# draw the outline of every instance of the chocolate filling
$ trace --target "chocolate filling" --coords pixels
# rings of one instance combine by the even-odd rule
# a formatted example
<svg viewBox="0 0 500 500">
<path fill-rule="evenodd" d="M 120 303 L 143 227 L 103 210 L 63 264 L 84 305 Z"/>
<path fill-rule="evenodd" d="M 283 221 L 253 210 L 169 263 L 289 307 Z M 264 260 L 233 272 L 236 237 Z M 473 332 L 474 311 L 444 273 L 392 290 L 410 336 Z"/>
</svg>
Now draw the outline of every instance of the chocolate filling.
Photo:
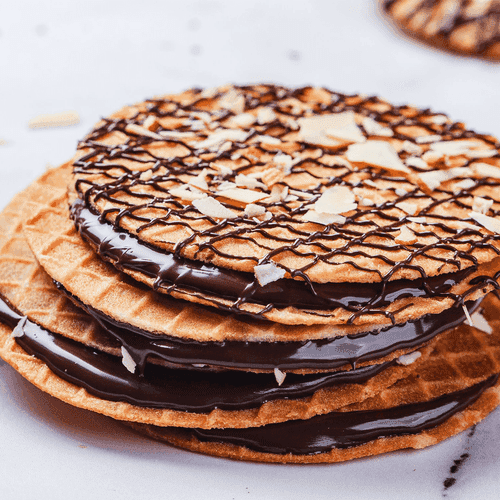
<svg viewBox="0 0 500 500">
<path fill-rule="evenodd" d="M 254 428 L 240 429 L 191 429 L 190 432 L 200 441 L 228 443 L 249 448 L 256 451 L 279 454 L 313 454 L 324 453 L 333 449 L 350 448 L 380 438 L 408 434 L 414 434 L 439 425 L 477 400 L 482 393 L 498 381 L 498 373 L 469 388 L 434 399 L 430 401 L 381 410 L 346 412 L 337 412 L 316 416 L 306 420 L 296 420 Z M 162 428 L 154 427 L 161 434 Z M 173 432 L 170 427 L 166 432 Z"/>
<path fill-rule="evenodd" d="M 155 289 L 161 288 L 171 291 L 177 288 L 190 293 L 210 294 L 221 299 L 227 299 L 239 304 L 249 301 L 259 304 L 282 308 L 291 306 L 303 309 L 329 310 L 339 308 L 355 312 L 367 308 L 372 309 L 384 307 L 400 299 L 408 298 L 444 296 L 455 285 L 462 281 L 477 269 L 475 265 L 454 273 L 422 278 L 413 280 L 399 280 L 370 283 L 316 283 L 286 279 L 277 280 L 264 286 L 259 285 L 253 274 L 235 271 L 196 261 L 192 261 L 154 248 L 140 241 L 135 237 L 106 222 L 86 207 L 83 200 L 77 199 L 70 208 L 72 218 L 83 239 L 92 245 L 103 259 L 110 261 L 120 270 L 126 269 L 139 272 L 153 279 Z M 236 308 L 225 307 L 231 311 Z M 245 312 L 238 308 L 240 314 Z M 480 289 L 481 284 L 475 286 Z"/>
<path fill-rule="evenodd" d="M 59 377 L 86 389 L 92 394 L 106 400 L 127 402 L 136 406 L 206 413 L 215 409 L 238 410 L 257 407 L 268 401 L 279 399 L 295 399 L 309 396 L 320 389 L 348 383 L 363 383 L 395 363 L 390 362 L 349 371 L 323 374 L 303 375 L 288 374 L 280 387 L 277 383 L 274 375 L 245 372 L 219 373 L 172 369 L 148 364 L 142 377 L 128 371 L 119 358 L 93 349 L 45 329 L 18 314 L 9 303 L 0 297 L 0 320 L 13 328 L 17 325 L 21 330 L 14 339 L 25 351 L 43 361 Z"/>
<path fill-rule="evenodd" d="M 269 385 L 269 376 L 238 372 L 230 375 L 217 373 L 202 373 L 148 366 L 151 371 L 143 377 L 136 376 L 127 371 L 118 359 L 46 330 L 18 314 L 8 301 L 0 299 L 0 319 L 13 328 L 17 326 L 16 341 L 24 350 L 42 360 L 60 377 L 85 388 L 96 396 L 115 401 L 126 401 L 134 405 L 190 411 L 207 412 L 215 408 L 228 409 L 242 409 L 256 406 L 273 399 L 304 397 L 320 388 L 347 382 L 362 383 L 392 363 L 345 372 L 316 376 L 298 376 L 288 375 L 281 387 Z M 440 397 L 431 401 L 382 410 L 350 412 L 336 412 L 300 420 L 245 429 L 199 429 L 183 430 L 166 428 L 167 433 L 190 433 L 201 441 L 229 443 L 268 453 L 314 454 L 327 452 L 332 449 L 352 447 L 383 437 L 417 433 L 440 424 L 472 403 L 489 387 L 496 383 L 498 374 L 470 388 Z M 162 428 L 155 428 L 161 434 Z"/>
<path fill-rule="evenodd" d="M 312 340 L 296 342 L 251 342 L 235 341 L 213 342 L 199 342 L 186 340 L 169 336 L 154 334 L 117 321 L 90 306 L 84 304 L 77 298 L 68 292 L 61 284 L 56 282 L 56 286 L 68 295 L 98 321 L 100 325 L 126 348 L 142 372 L 150 355 L 178 365 L 201 364 L 230 368 L 272 370 L 276 367 L 282 370 L 315 369 L 335 369 L 348 364 L 354 366 L 358 363 L 383 357 L 399 349 L 410 349 L 418 346 L 446 330 L 461 324 L 465 319 L 464 309 L 455 307 L 436 315 L 427 315 L 417 320 L 386 328 L 379 332 L 363 333 L 330 339 Z M 482 299 L 466 304 L 470 313 L 475 312 Z"/>
</svg>

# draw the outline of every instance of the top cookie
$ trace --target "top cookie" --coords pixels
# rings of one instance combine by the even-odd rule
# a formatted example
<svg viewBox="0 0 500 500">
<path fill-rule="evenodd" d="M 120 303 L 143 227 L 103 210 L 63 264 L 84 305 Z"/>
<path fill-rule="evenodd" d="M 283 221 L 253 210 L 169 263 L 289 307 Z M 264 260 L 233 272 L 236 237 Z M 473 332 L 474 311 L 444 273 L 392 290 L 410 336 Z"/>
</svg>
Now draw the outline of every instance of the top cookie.
<svg viewBox="0 0 500 500">
<path fill-rule="evenodd" d="M 408 33 L 436 46 L 443 49 L 467 55 L 477 56 L 493 60 L 500 61 L 500 0 L 382 0 L 382 4 L 387 14 L 402 28 Z"/>
<path fill-rule="evenodd" d="M 210 263 L 221 268 L 253 273 L 261 285 L 279 278 L 305 280 L 317 283 L 362 283 L 419 278 L 456 272 L 492 260 L 499 252 L 500 163 L 499 144 L 495 138 L 468 131 L 462 123 L 454 123 L 442 114 L 407 106 L 394 106 L 376 97 L 338 94 L 322 88 L 291 89 L 269 85 L 238 87 L 229 86 L 202 91 L 195 89 L 180 94 L 160 97 L 125 108 L 98 123 L 90 134 L 80 143 L 73 165 L 75 190 L 88 207 L 111 225 L 135 235 L 148 245 L 182 258 Z"/>
</svg>

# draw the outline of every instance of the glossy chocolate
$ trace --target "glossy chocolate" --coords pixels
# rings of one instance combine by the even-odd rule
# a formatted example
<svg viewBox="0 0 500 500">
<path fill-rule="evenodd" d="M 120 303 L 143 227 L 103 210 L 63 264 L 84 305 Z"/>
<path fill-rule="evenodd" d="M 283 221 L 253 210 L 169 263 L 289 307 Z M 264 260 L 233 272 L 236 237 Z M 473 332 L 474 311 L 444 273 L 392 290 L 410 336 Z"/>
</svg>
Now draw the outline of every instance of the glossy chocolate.
<svg viewBox="0 0 500 500">
<path fill-rule="evenodd" d="M 319 389 L 353 383 L 362 384 L 395 363 L 391 362 L 349 371 L 323 374 L 303 375 L 288 374 L 280 387 L 273 374 L 257 374 L 249 372 L 197 372 L 190 370 L 172 369 L 148 364 L 143 376 L 131 373 L 123 365 L 120 358 L 95 350 L 65 337 L 50 332 L 17 313 L 0 297 L 1 320 L 13 327 L 19 323 L 22 335 L 14 338 L 25 351 L 43 361 L 59 377 L 86 389 L 92 394 L 103 399 L 114 401 L 124 401 L 139 407 L 160 408 L 205 413 L 216 409 L 237 410 L 257 407 L 268 401 L 279 399 L 296 399 L 310 396 Z"/>
<path fill-rule="evenodd" d="M 499 375 L 493 375 L 484 381 L 464 390 L 443 396 L 430 401 L 381 410 L 349 412 L 337 412 L 316 416 L 308 420 L 299 420 L 267 425 L 262 427 L 243 429 L 191 429 L 191 434 L 201 441 L 228 443 L 246 447 L 255 451 L 279 454 L 312 454 L 325 453 L 336 448 L 347 448 L 363 444 L 379 438 L 408 434 L 414 434 L 439 425 L 477 400 L 482 393 L 497 382 Z M 155 429 L 161 433 L 161 428 Z"/>
<path fill-rule="evenodd" d="M 335 283 L 321 284 L 284 279 L 277 280 L 262 287 L 257 284 L 253 274 L 238 272 L 187 259 L 155 249 L 141 242 L 135 237 L 117 229 L 86 208 L 83 200 L 77 199 L 71 207 L 71 214 L 82 237 L 96 249 L 97 253 L 106 260 L 113 262 L 117 268 L 138 271 L 155 280 L 155 288 L 161 287 L 168 290 L 173 287 L 194 292 L 209 293 L 221 298 L 236 301 L 250 301 L 264 305 L 271 304 L 275 307 L 285 307 L 292 306 L 311 309 L 332 309 L 341 307 L 351 311 L 359 311 L 365 307 L 374 308 L 384 307 L 399 299 L 410 297 L 424 297 L 443 296 L 455 285 L 462 281 L 477 269 L 473 266 L 456 273 L 413 280 L 400 280 L 372 283 Z"/>
<path fill-rule="evenodd" d="M 315 369 L 333 369 L 383 357 L 399 349 L 410 349 L 420 345 L 442 332 L 460 324 L 466 319 L 462 308 L 453 307 L 437 315 L 428 315 L 402 325 L 392 326 L 375 333 L 364 333 L 331 339 L 313 340 L 297 342 L 242 342 L 236 341 L 214 342 L 197 342 L 148 332 L 116 321 L 90 306 L 83 304 L 79 299 L 68 293 L 62 285 L 56 282 L 57 286 L 98 321 L 104 329 L 120 342 L 128 351 L 142 372 L 150 355 L 178 365 L 201 364 L 230 368 L 272 370 L 277 367 L 282 370 Z M 470 313 L 474 312 L 481 301 L 466 303 Z"/>
</svg>

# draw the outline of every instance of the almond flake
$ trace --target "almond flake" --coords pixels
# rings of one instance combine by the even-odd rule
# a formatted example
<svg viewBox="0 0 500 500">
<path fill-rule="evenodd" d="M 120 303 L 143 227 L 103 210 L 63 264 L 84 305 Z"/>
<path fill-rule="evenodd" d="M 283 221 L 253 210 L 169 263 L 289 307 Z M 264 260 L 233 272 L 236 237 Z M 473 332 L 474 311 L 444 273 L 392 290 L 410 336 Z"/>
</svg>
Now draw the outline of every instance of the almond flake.
<svg viewBox="0 0 500 500">
<path fill-rule="evenodd" d="M 241 202 L 246 204 L 261 200 L 269 196 L 268 193 L 264 193 L 251 190 L 247 189 L 237 188 L 225 190 L 219 193 L 220 196 L 225 198 L 230 199 Z"/>
<path fill-rule="evenodd" d="M 500 168 L 490 164 L 486 163 L 477 163 L 470 166 L 477 175 L 484 178 L 487 177 L 493 178 L 500 179 Z"/>
<path fill-rule="evenodd" d="M 347 159 L 352 162 L 356 162 L 365 163 L 386 169 L 410 173 L 410 171 L 406 165 L 402 162 L 393 146 L 386 141 L 369 140 L 362 144 L 353 144 L 348 147 L 346 155 Z"/>
<path fill-rule="evenodd" d="M 468 322 L 469 326 L 474 327 L 474 324 L 471 317 L 469 312 L 465 304 L 462 304 L 462 307 L 463 309 Z"/>
<path fill-rule="evenodd" d="M 274 367 L 274 374 L 277 382 L 280 387 L 285 380 L 286 374 L 276 367 L 275 369 Z"/>
<path fill-rule="evenodd" d="M 24 327 L 28 319 L 25 315 L 19 321 L 11 333 L 11 337 L 13 338 L 17 338 L 22 337 L 25 335 L 24 331 Z"/>
<path fill-rule="evenodd" d="M 258 217 L 263 215 L 266 213 L 266 209 L 262 206 L 251 203 L 245 206 L 244 214 L 248 217 Z"/>
<path fill-rule="evenodd" d="M 406 189 L 400 188 L 396 188 L 395 190 L 395 194 L 398 196 L 404 196 L 409 193 L 408 192 Z"/>
<path fill-rule="evenodd" d="M 198 149 L 203 149 L 205 150 L 217 147 L 221 145 L 227 141 L 238 142 L 242 142 L 246 140 L 248 133 L 242 130 L 234 129 L 222 129 L 211 134 L 204 140 L 194 145 Z"/>
<path fill-rule="evenodd" d="M 422 168 L 424 169 L 428 168 L 428 164 L 421 158 L 417 157 L 409 157 L 403 161 L 406 165 L 418 168 Z"/>
<path fill-rule="evenodd" d="M 346 220 L 344 216 L 336 214 L 319 213 L 314 210 L 310 210 L 302 216 L 302 219 L 308 222 L 312 222 L 317 223 L 322 225 L 339 224 L 344 224 Z"/>
<path fill-rule="evenodd" d="M 469 167 L 457 167 L 447 170 L 435 170 L 418 174 L 419 179 L 426 184 L 429 189 L 433 190 L 440 186 L 441 183 L 458 177 L 467 177 L 473 175 L 473 170 Z"/>
<path fill-rule="evenodd" d="M 229 121 L 230 125 L 233 126 L 238 126 L 242 128 L 247 128 L 251 126 L 256 120 L 255 116 L 254 116 L 250 113 L 243 113 L 232 117 Z"/>
<path fill-rule="evenodd" d="M 272 145 L 277 145 L 282 143 L 282 141 L 278 138 L 272 136 L 264 135 L 258 135 L 254 137 L 252 142 L 256 142 L 261 143 Z"/>
<path fill-rule="evenodd" d="M 142 125 L 145 128 L 149 130 L 154 132 L 160 125 L 154 115 L 149 115 L 144 121 Z"/>
<path fill-rule="evenodd" d="M 285 177 L 284 172 L 280 169 L 273 166 L 265 170 L 262 174 L 261 178 L 265 185 L 269 187 L 273 186 L 273 185 L 281 182 Z"/>
<path fill-rule="evenodd" d="M 408 202 L 403 201 L 398 203 L 394 205 L 406 213 L 410 215 L 414 215 L 418 210 L 418 206 L 415 204 Z"/>
<path fill-rule="evenodd" d="M 263 183 L 252 177 L 248 176 L 244 174 L 238 174 L 235 179 L 235 181 L 236 185 L 241 187 L 256 188 L 261 188 L 266 189 L 266 185 Z"/>
<path fill-rule="evenodd" d="M 278 280 L 283 278 L 286 274 L 285 270 L 277 266 L 274 262 L 271 262 L 266 264 L 256 265 L 254 268 L 254 273 L 257 280 L 262 287 L 270 283 Z"/>
<path fill-rule="evenodd" d="M 431 117 L 431 121 L 435 124 L 440 125 L 442 125 L 449 122 L 449 120 L 447 116 L 443 115 L 435 115 Z"/>
<path fill-rule="evenodd" d="M 492 327 L 480 311 L 477 311 L 473 313 L 471 317 L 473 322 L 474 327 L 483 332 L 489 334 L 493 333 L 493 329 Z"/>
<path fill-rule="evenodd" d="M 475 186 L 476 182 L 472 179 L 465 179 L 453 185 L 453 193 L 456 194 L 463 190 L 465 190 Z"/>
<path fill-rule="evenodd" d="M 493 200 L 489 200 L 476 196 L 475 196 L 473 200 L 473 204 L 472 209 L 475 212 L 482 214 L 487 214 L 487 213 L 493 204 Z"/>
<path fill-rule="evenodd" d="M 416 242 L 417 240 L 415 233 L 405 226 L 402 226 L 399 233 L 395 238 L 395 243 L 408 244 L 412 244 Z"/>
<path fill-rule="evenodd" d="M 324 191 L 323 193 L 314 205 L 314 210 L 319 213 L 332 214 L 342 214 L 356 209 L 357 205 L 354 194 L 347 186 L 335 186 Z"/>
<path fill-rule="evenodd" d="M 492 149 L 489 149 L 485 150 L 469 150 L 466 155 L 470 158 L 486 158 L 495 156 L 500 153 L 496 150 Z"/>
<path fill-rule="evenodd" d="M 431 144 L 430 149 L 439 153 L 442 155 L 455 156 L 467 153 L 468 150 L 478 145 L 475 141 L 461 140 L 454 140 L 450 141 L 442 141 Z"/>
<path fill-rule="evenodd" d="M 207 174 L 207 170 L 203 169 L 201 173 L 200 173 L 195 177 L 194 177 L 189 180 L 188 184 L 196 187 L 204 191 L 208 191 L 208 185 L 206 180 Z"/>
<path fill-rule="evenodd" d="M 199 199 L 206 198 L 207 194 L 197 190 L 192 191 L 186 186 L 180 186 L 182 187 L 177 187 L 169 189 L 169 193 L 170 195 L 187 201 L 191 201 Z"/>
<path fill-rule="evenodd" d="M 280 152 L 281 153 L 276 154 L 273 159 L 273 162 L 275 166 L 282 170 L 285 175 L 285 176 L 290 174 L 294 161 L 291 156 L 288 155 Z"/>
<path fill-rule="evenodd" d="M 140 135 L 152 138 L 158 140 L 164 140 L 164 137 L 143 127 L 136 124 L 129 124 L 125 126 L 125 131 L 129 132 L 136 135 Z"/>
<path fill-rule="evenodd" d="M 273 109 L 268 107 L 262 107 L 258 109 L 257 116 L 257 121 L 259 125 L 261 125 L 269 123 L 274 121 L 277 117 L 277 116 Z"/>
<path fill-rule="evenodd" d="M 32 129 L 42 128 L 59 127 L 69 126 L 78 124 L 80 120 L 78 113 L 75 111 L 70 111 L 66 112 L 51 114 L 46 114 L 40 115 L 28 121 L 28 127 Z"/>
<path fill-rule="evenodd" d="M 220 192 L 225 190 L 232 189 L 236 188 L 237 186 L 238 185 L 233 182 L 228 181 L 224 181 L 218 185 L 217 188 L 217 192 Z"/>
<path fill-rule="evenodd" d="M 297 119 L 300 127 L 299 136 L 299 140 L 312 144 L 328 146 L 337 146 L 345 143 L 360 142 L 364 142 L 366 139 L 357 125 L 355 121 L 355 114 L 352 112 L 344 112 L 346 113 L 329 114 Z"/>
<path fill-rule="evenodd" d="M 137 365 L 128 351 L 122 346 L 121 348 L 122 360 L 123 365 L 124 365 L 129 372 L 134 373 L 135 373 L 135 369 Z"/>
<path fill-rule="evenodd" d="M 192 204 L 198 211 L 204 215 L 214 218 L 227 219 L 232 219 L 238 217 L 237 213 L 227 208 L 214 198 L 210 197 L 199 199 L 193 201 Z"/>
<path fill-rule="evenodd" d="M 240 92 L 235 89 L 231 89 L 219 98 L 218 103 L 221 108 L 229 110 L 236 114 L 242 114 L 244 110 L 245 106 L 245 100 L 244 96 Z"/>
<path fill-rule="evenodd" d="M 477 212 L 472 211 L 469 215 L 473 219 L 477 222 L 482 226 L 490 231 L 495 233 L 500 234 L 500 220 Z"/>
<path fill-rule="evenodd" d="M 420 136 L 415 138 L 415 141 L 419 144 L 423 144 L 432 143 L 438 141 L 440 141 L 442 137 L 439 135 L 427 135 L 425 136 Z"/>
<path fill-rule="evenodd" d="M 423 153 L 423 149 L 418 145 L 413 143 L 413 142 L 406 140 L 405 140 L 402 146 L 402 150 L 408 152 L 409 154 L 416 155 L 420 155 Z"/>
<path fill-rule="evenodd" d="M 397 363 L 406 366 L 413 364 L 415 361 L 421 357 L 421 353 L 420 351 L 416 351 L 409 354 L 403 355 L 398 358 L 397 359 Z"/>
<path fill-rule="evenodd" d="M 384 126 L 380 123 L 373 119 L 369 117 L 365 117 L 362 121 L 363 126 L 368 135 L 373 136 L 377 136 L 390 137 L 394 135 L 394 133 L 391 129 L 386 126 Z"/>
</svg>

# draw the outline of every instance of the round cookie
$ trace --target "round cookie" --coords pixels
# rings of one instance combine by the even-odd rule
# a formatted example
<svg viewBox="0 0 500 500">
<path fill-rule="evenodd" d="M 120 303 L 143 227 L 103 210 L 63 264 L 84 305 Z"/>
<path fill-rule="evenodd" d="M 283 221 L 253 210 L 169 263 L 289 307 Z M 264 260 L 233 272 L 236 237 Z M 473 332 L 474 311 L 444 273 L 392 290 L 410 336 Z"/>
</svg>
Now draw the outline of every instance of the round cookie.
<svg viewBox="0 0 500 500">
<path fill-rule="evenodd" d="M 500 61 L 500 49 L 499 0 L 493 0 L 442 0 L 382 0 L 382 6 L 387 16 L 401 29 L 408 35 L 421 40 L 438 48 L 464 55 L 480 57 L 494 61 Z"/>
</svg>

